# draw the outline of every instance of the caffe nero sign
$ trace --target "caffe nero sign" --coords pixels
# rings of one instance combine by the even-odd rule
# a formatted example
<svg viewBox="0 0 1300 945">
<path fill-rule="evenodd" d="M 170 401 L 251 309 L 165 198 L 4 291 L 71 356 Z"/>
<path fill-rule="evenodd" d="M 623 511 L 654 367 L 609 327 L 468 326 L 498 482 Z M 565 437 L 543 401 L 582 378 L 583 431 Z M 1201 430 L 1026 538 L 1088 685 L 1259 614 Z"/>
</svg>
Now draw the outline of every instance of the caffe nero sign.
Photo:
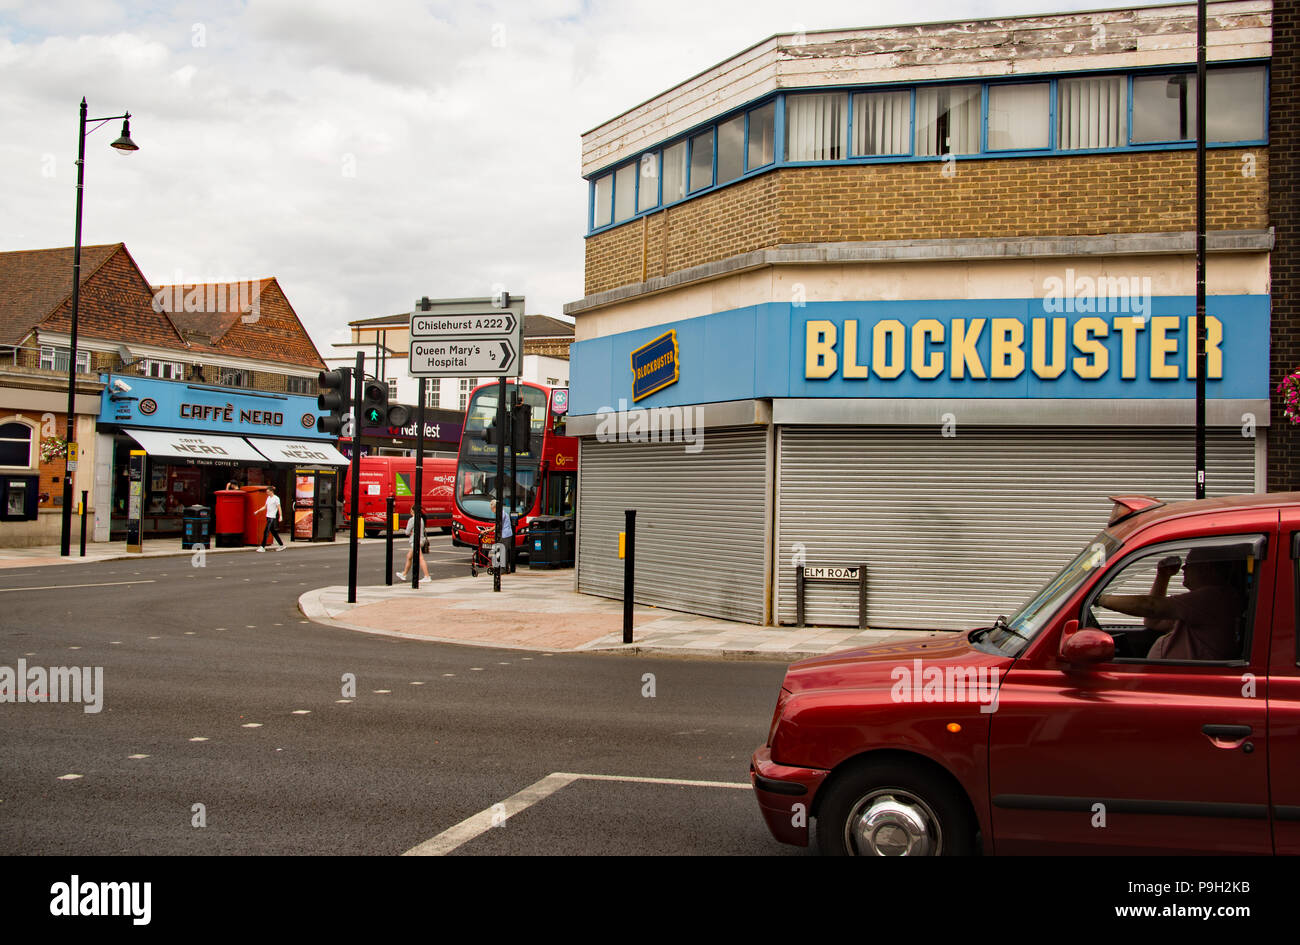
<svg viewBox="0 0 1300 945">
<path fill-rule="evenodd" d="M 234 389 L 145 378 L 133 375 L 109 375 L 101 398 L 100 423 L 139 427 L 158 428 L 232 434 L 276 435 L 325 440 L 335 439 L 318 431 L 317 424 L 318 411 L 315 398 L 302 395 L 238 391 Z"/>
</svg>

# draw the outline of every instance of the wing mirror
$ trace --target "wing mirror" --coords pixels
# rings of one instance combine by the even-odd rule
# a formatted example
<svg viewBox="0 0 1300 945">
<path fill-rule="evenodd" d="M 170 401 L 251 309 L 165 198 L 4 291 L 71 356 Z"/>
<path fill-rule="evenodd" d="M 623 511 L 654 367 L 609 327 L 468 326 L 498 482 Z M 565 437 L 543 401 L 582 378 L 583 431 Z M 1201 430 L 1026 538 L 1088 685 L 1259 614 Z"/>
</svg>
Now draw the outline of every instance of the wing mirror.
<svg viewBox="0 0 1300 945">
<path fill-rule="evenodd" d="M 1115 652 L 1115 644 L 1112 636 L 1099 629 L 1093 628 L 1080 629 L 1078 620 L 1070 620 L 1064 625 L 1059 645 L 1058 656 L 1063 662 L 1076 666 L 1105 662 L 1112 660 Z"/>
</svg>

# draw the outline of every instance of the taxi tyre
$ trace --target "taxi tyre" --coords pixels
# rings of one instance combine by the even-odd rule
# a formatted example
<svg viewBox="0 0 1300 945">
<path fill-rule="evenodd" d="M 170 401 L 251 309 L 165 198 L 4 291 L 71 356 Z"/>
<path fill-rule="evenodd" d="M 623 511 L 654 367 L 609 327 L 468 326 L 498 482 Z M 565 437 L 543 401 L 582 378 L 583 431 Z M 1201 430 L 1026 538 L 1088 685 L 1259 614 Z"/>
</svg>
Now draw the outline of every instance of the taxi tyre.
<svg viewBox="0 0 1300 945">
<path fill-rule="evenodd" d="M 919 764 L 897 759 L 861 762 L 835 778 L 822 797 L 817 816 L 817 841 L 821 855 L 886 855 L 863 842 L 865 821 L 874 821 L 878 828 L 874 836 L 899 841 L 890 844 L 892 850 L 924 849 L 928 852 L 897 855 L 969 856 L 975 854 L 975 823 L 964 797 L 941 776 Z"/>
</svg>

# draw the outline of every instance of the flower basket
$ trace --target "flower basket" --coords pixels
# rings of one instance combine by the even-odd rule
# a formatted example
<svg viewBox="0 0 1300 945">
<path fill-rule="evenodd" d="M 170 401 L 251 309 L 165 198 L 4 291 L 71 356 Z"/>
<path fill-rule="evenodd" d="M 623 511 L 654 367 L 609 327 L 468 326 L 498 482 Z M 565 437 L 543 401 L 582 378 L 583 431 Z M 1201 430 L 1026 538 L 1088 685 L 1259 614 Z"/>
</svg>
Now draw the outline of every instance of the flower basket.
<svg viewBox="0 0 1300 945">
<path fill-rule="evenodd" d="M 67 445 L 65 440 L 57 437 L 44 437 L 41 442 L 40 453 L 42 462 L 46 463 L 66 457 L 67 452 Z"/>
</svg>

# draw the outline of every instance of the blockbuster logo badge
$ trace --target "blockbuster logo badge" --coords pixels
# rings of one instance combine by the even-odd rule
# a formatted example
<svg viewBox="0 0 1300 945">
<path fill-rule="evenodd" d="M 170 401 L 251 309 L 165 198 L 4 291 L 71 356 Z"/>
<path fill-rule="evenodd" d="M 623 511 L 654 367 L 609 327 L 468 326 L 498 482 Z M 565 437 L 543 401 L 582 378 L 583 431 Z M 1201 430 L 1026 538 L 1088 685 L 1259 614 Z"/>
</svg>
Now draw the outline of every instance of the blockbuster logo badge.
<svg viewBox="0 0 1300 945">
<path fill-rule="evenodd" d="M 671 330 L 663 335 L 632 351 L 630 356 L 633 381 L 633 403 L 677 382 L 679 378 L 679 363 L 678 348 L 675 330 Z"/>
</svg>

